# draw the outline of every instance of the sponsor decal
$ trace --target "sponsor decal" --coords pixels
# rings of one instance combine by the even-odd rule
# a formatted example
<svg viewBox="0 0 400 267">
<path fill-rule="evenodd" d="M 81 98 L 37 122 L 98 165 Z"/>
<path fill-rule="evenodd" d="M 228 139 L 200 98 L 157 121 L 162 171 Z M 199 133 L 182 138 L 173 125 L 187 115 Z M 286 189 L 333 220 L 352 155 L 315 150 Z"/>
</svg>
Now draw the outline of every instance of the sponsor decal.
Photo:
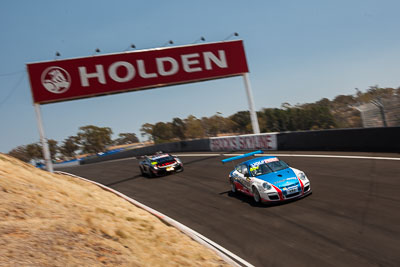
<svg viewBox="0 0 400 267">
<path fill-rule="evenodd" d="M 267 164 L 267 163 L 279 161 L 279 159 L 275 157 L 275 158 L 266 159 L 252 163 L 250 166 L 252 167 L 250 168 L 258 168 L 259 165 L 263 164 Z"/>
<path fill-rule="evenodd" d="M 284 179 L 274 182 L 274 184 L 277 184 L 292 180 L 297 180 L 297 177 L 293 177 L 285 179 Z"/>
<path fill-rule="evenodd" d="M 156 160 L 162 158 L 169 157 L 169 155 L 167 154 L 163 154 L 165 155 L 161 155 L 152 157 L 152 160 Z"/>
<path fill-rule="evenodd" d="M 270 159 L 266 159 L 265 158 L 264 163 L 268 164 L 267 163 L 279 161 L 279 159 L 277 158 L 271 158 Z"/>
<path fill-rule="evenodd" d="M 253 135 L 234 136 L 228 137 L 216 137 L 210 139 L 210 147 L 211 151 L 228 151 L 251 150 L 259 149 L 268 150 L 277 150 L 276 134 L 255 134 Z"/>
</svg>

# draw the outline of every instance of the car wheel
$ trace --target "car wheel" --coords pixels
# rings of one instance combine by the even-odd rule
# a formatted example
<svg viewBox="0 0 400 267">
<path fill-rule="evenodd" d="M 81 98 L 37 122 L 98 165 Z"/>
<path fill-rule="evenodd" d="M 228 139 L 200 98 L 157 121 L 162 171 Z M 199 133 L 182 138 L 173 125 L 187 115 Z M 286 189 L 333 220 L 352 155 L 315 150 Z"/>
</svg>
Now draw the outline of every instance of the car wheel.
<svg viewBox="0 0 400 267">
<path fill-rule="evenodd" d="M 253 186 L 252 190 L 253 196 L 253 200 L 254 198 L 255 203 L 257 203 L 257 204 L 261 202 L 261 198 L 259 193 L 257 189 L 255 189 L 257 188 Z"/>
<path fill-rule="evenodd" d="M 139 166 L 140 172 L 142 176 L 144 176 L 144 172 L 141 166 Z"/>
<path fill-rule="evenodd" d="M 153 178 L 151 177 L 155 177 L 154 173 L 149 169 L 148 176 L 148 177 Z"/>
<path fill-rule="evenodd" d="M 237 193 L 237 189 L 235 183 L 234 183 L 232 178 L 230 179 L 231 189 L 232 193 Z"/>
</svg>

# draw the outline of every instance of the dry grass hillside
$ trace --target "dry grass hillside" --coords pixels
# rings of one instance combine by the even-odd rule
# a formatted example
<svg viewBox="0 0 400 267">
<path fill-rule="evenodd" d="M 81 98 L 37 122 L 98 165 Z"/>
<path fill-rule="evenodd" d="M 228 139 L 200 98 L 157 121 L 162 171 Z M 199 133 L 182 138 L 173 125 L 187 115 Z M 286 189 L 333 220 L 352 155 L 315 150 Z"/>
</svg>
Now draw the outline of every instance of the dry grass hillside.
<svg viewBox="0 0 400 267">
<path fill-rule="evenodd" d="M 194 241 L 175 228 L 164 224 L 157 218 L 152 215 L 109 192 L 105 191 L 94 185 L 68 176 L 53 174 L 40 170 L 13 158 L 0 153 L 0 266 L 223 266 L 227 264 L 213 252 Z"/>
</svg>

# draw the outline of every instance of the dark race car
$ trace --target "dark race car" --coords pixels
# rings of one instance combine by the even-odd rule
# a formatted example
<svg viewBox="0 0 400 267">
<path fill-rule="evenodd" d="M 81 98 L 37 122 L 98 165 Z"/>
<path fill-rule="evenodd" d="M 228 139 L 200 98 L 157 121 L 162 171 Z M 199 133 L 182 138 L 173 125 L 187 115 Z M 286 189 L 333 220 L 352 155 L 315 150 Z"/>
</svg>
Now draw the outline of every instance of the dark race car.
<svg viewBox="0 0 400 267">
<path fill-rule="evenodd" d="M 145 156 L 139 163 L 139 167 L 142 175 L 145 175 L 151 177 L 160 176 L 176 172 L 182 172 L 184 168 L 182 163 L 178 157 L 171 155 L 167 153 L 160 153 L 153 155 L 149 156 Z"/>
</svg>

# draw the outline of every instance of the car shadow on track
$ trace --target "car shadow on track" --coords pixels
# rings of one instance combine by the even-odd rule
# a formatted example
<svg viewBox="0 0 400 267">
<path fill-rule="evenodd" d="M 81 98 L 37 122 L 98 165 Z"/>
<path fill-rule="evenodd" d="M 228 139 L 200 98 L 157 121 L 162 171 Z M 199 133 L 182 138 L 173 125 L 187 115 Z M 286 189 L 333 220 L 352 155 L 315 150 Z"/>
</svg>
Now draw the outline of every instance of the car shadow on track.
<svg viewBox="0 0 400 267">
<path fill-rule="evenodd" d="M 156 175 L 151 176 L 147 174 L 146 175 L 145 173 L 138 176 L 151 180 L 156 179 L 160 179 L 164 178 L 164 179 L 171 176 L 175 176 L 178 175 L 184 171 L 180 171 L 178 172 L 169 172 L 158 176 Z"/>
<path fill-rule="evenodd" d="M 256 203 L 252 197 L 245 194 L 237 193 L 233 193 L 231 190 L 219 193 L 219 195 L 227 195 L 228 197 L 237 199 L 244 203 L 246 203 L 249 205 L 253 207 L 262 208 L 270 208 L 289 204 L 290 203 L 296 202 L 304 198 L 306 198 L 312 194 L 312 192 L 309 194 L 300 198 L 287 200 L 279 202 L 270 202 Z"/>
<path fill-rule="evenodd" d="M 125 182 L 137 179 L 144 176 L 140 175 L 135 175 L 135 176 L 121 180 L 117 181 L 107 184 L 104 184 L 107 186 L 111 186 Z"/>
</svg>

